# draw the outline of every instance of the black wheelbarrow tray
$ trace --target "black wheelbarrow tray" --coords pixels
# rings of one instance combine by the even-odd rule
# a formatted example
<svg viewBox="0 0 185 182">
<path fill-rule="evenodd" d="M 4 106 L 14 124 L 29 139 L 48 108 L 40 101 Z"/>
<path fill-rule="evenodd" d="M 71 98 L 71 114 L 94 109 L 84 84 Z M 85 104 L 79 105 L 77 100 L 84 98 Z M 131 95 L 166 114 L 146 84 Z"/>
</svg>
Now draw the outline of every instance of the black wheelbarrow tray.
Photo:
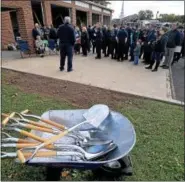
<svg viewBox="0 0 185 182">
<path fill-rule="evenodd" d="M 116 149 L 112 151 L 106 156 L 106 160 L 81 161 L 77 161 L 65 160 L 62 156 L 52 157 L 44 158 L 46 157 L 40 158 L 36 157 L 28 162 L 28 165 L 40 166 L 51 167 L 64 168 L 89 169 L 93 170 L 94 169 L 100 168 L 106 164 L 116 161 L 128 155 L 133 148 L 135 144 L 136 140 L 136 134 L 134 128 L 132 124 L 128 119 L 118 112 L 110 111 L 108 116 L 102 123 L 99 128 L 106 134 L 108 135 L 109 139 L 113 140 L 117 147 Z M 84 121 L 83 113 L 87 111 L 86 109 L 82 109 L 78 110 L 52 110 L 45 112 L 42 116 L 42 118 L 52 120 L 56 122 L 64 125 L 69 128 L 83 121 Z M 47 134 L 42 132 L 36 131 L 31 132 L 43 138 L 48 138 Z M 79 129 L 83 131 L 83 127 Z M 98 137 L 96 134 L 96 132 L 94 137 Z"/>
</svg>

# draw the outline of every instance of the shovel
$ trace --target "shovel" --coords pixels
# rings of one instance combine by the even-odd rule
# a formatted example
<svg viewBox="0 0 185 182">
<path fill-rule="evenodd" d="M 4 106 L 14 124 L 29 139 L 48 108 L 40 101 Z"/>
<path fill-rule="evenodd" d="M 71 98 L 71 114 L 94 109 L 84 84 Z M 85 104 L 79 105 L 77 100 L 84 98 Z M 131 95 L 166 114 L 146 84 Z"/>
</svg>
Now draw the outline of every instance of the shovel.
<svg viewBox="0 0 185 182">
<path fill-rule="evenodd" d="M 92 125 L 93 127 L 98 128 L 100 125 L 106 118 L 109 114 L 109 110 L 108 106 L 99 104 L 100 105 L 95 105 L 92 107 L 84 114 L 83 115 L 86 120 L 64 131 L 57 135 L 52 137 L 46 141 L 41 144 L 37 146 L 34 152 L 31 157 L 30 156 L 27 160 L 25 159 L 23 154 L 21 155 L 22 157 L 20 158 L 22 163 L 28 162 L 35 156 L 39 149 L 40 149 L 48 145 L 53 143 L 59 139 L 66 135 L 70 132 L 73 131 L 80 126 L 81 126 L 87 123 Z M 19 151 L 20 155 L 22 153 L 20 149 Z"/>
</svg>

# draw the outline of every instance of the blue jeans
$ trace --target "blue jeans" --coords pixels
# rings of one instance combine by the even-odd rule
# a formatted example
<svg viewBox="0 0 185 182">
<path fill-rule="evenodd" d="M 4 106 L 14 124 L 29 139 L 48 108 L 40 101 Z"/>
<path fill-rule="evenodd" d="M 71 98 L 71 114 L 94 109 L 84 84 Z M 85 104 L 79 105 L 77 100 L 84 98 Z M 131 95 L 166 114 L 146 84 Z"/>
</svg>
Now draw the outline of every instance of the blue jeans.
<svg viewBox="0 0 185 182">
<path fill-rule="evenodd" d="M 60 47 L 60 69 L 64 69 L 66 56 L 68 57 L 68 68 L 66 69 L 70 70 L 72 69 L 72 65 L 73 53 L 73 45 L 67 44 L 61 44 Z"/>
<path fill-rule="evenodd" d="M 137 65 L 138 65 L 139 61 L 139 56 L 137 55 L 138 56 L 134 56 L 134 64 Z"/>
<path fill-rule="evenodd" d="M 135 45 L 136 44 L 132 43 L 130 49 L 131 62 L 132 61 L 134 61 L 134 51 Z"/>
</svg>

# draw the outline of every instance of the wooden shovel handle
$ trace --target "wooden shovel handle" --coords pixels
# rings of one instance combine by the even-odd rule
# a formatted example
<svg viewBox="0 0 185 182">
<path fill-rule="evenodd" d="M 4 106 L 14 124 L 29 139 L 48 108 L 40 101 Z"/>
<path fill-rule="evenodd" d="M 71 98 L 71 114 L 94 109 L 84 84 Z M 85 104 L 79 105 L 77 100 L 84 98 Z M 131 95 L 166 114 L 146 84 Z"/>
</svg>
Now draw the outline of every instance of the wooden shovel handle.
<svg viewBox="0 0 185 182">
<path fill-rule="evenodd" d="M 19 143 L 35 143 L 35 142 L 23 139 L 20 139 L 16 142 Z"/>
<path fill-rule="evenodd" d="M 27 147 L 34 147 L 40 144 L 38 143 L 18 143 L 17 145 L 16 143 L 16 148 L 20 148 L 19 149 Z"/>
<path fill-rule="evenodd" d="M 35 143 L 37 142 L 33 143 L 18 143 L 16 144 L 16 148 L 20 149 L 30 147 L 35 147 L 39 145 L 41 143 Z M 47 149 L 51 149 L 49 150 L 54 149 L 54 145 L 52 144 L 49 145 L 44 147 Z"/>
<path fill-rule="evenodd" d="M 27 109 L 21 112 L 22 114 L 26 114 L 30 111 Z"/>
<path fill-rule="evenodd" d="M 41 131 L 50 133 L 54 133 L 55 132 L 51 129 L 41 127 L 35 126 L 31 124 L 26 124 L 26 127 L 30 129 Z"/>
<path fill-rule="evenodd" d="M 25 163 L 26 161 L 25 157 L 24 156 L 24 155 L 21 150 L 18 150 L 17 153 L 17 155 L 19 159 L 21 162 L 21 163 Z"/>
<path fill-rule="evenodd" d="M 12 112 L 10 115 L 5 118 L 2 122 L 2 123 L 4 127 L 8 122 L 10 118 L 14 117 L 15 113 L 16 112 Z"/>
<path fill-rule="evenodd" d="M 60 129 L 65 130 L 65 126 L 57 123 L 53 121 L 45 119 L 40 118 L 41 121 L 56 127 Z M 23 111 L 20 113 L 25 114 L 29 112 L 29 110 L 28 109 Z"/>
<path fill-rule="evenodd" d="M 30 124 L 40 127 L 44 128 L 53 129 L 51 127 L 47 126 L 44 124 L 40 123 L 30 120 L 28 120 Z M 2 113 L 1 115 L 4 117 L 9 117 L 9 114 Z"/>
<path fill-rule="evenodd" d="M 60 133 L 60 134 L 57 135 L 52 137 L 46 141 L 44 142 L 42 147 L 48 146 L 49 145 L 53 143 L 64 136 L 68 134 L 68 130 L 64 130 L 66 131 Z"/>
<path fill-rule="evenodd" d="M 53 121 L 45 119 L 40 118 L 41 121 L 56 127 L 62 130 L 65 130 L 65 126 L 57 123 Z"/>
<path fill-rule="evenodd" d="M 38 151 L 35 156 L 36 157 L 45 157 L 56 156 L 57 154 L 57 152 L 55 151 Z M 26 157 L 30 157 L 32 154 L 32 152 L 23 152 L 23 155 Z"/>
<path fill-rule="evenodd" d="M 29 123 L 36 126 L 44 128 L 53 129 L 51 127 L 47 126 L 44 124 L 30 120 L 29 119 Z"/>
<path fill-rule="evenodd" d="M 44 139 L 38 136 L 26 131 L 22 130 L 21 129 L 20 133 L 25 136 L 29 137 L 37 141 L 41 142 L 45 142 L 47 140 L 45 139 Z"/>
<path fill-rule="evenodd" d="M 17 153 L 18 159 L 19 159 L 21 163 L 25 163 L 26 161 L 25 156 L 27 158 L 31 156 L 33 154 L 30 152 L 23 152 L 20 150 L 18 150 Z M 44 157 L 57 156 L 57 152 L 55 151 L 40 151 L 34 156 L 37 157 Z"/>
</svg>

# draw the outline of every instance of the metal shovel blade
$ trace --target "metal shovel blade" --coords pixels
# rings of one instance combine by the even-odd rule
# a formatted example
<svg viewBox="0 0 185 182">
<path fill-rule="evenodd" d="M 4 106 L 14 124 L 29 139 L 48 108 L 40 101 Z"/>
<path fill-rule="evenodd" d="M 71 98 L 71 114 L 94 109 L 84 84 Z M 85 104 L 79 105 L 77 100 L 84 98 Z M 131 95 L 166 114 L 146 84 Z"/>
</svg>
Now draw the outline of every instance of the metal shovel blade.
<svg viewBox="0 0 185 182">
<path fill-rule="evenodd" d="M 83 116 L 87 121 L 91 121 L 89 123 L 95 127 L 98 128 L 102 122 L 106 119 L 109 114 L 109 107 L 105 105 L 101 104 L 97 104 L 97 105 L 92 106 L 88 111 L 83 114 Z"/>
</svg>

